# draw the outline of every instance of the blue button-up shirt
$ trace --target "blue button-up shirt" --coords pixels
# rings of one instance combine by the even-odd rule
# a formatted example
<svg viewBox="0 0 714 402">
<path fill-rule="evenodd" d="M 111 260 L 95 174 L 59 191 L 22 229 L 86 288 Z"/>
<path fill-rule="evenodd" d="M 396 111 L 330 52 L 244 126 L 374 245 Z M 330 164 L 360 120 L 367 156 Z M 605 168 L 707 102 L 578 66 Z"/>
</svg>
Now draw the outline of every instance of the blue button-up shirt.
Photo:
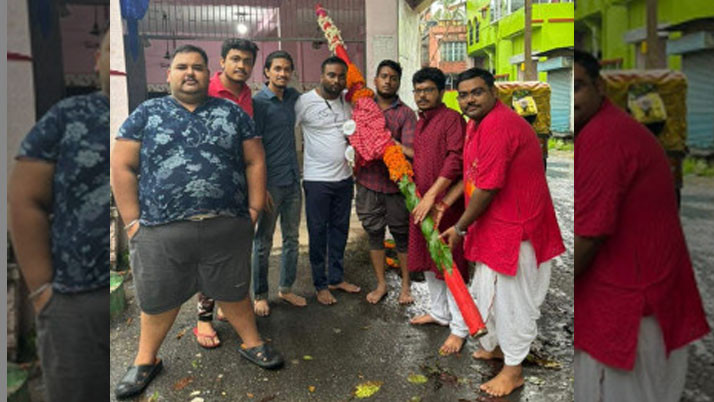
<svg viewBox="0 0 714 402">
<path fill-rule="evenodd" d="M 292 88 L 286 88 L 282 101 L 265 85 L 253 98 L 254 117 L 256 126 L 256 131 L 262 138 L 266 156 L 267 176 L 267 186 L 287 186 L 299 181 L 299 171 L 295 138 L 295 115 L 294 106 L 301 93 Z"/>
<path fill-rule="evenodd" d="M 50 109 L 34 126 L 23 141 L 16 158 L 40 159 L 55 165 L 52 189 L 51 231 L 50 235 L 53 275 L 53 289 L 60 293 L 76 293 L 108 287 L 110 274 L 109 265 L 110 198 L 109 175 L 109 102 L 106 96 L 99 92 L 91 94 L 64 99 Z"/>
<path fill-rule="evenodd" d="M 243 148 L 243 141 L 257 137 L 252 119 L 231 100 L 210 97 L 191 113 L 171 96 L 146 100 L 129 116 L 120 129 L 117 138 L 141 142 L 139 187 L 140 223 L 148 226 L 164 224 L 185 219 L 198 214 L 210 214 L 249 217 Z"/>
</svg>

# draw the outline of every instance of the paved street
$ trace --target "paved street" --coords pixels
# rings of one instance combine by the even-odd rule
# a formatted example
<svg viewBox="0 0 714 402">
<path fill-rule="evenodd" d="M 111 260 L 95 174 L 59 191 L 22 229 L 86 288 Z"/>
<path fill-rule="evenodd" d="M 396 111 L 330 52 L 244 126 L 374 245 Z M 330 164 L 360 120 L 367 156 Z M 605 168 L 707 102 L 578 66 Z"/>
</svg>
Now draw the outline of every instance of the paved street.
<svg viewBox="0 0 714 402">
<path fill-rule="evenodd" d="M 704 178 L 692 176 L 687 176 L 685 180 L 682 196 L 682 208 L 681 213 L 682 223 L 692 259 L 699 288 L 704 304 L 710 326 L 714 326 L 714 178 Z M 694 344 L 690 351 L 690 356 L 687 381 L 683 401 L 694 402 L 714 401 L 714 350 L 714 335 L 711 333 Z"/>
<path fill-rule="evenodd" d="M 428 296 L 425 283 L 414 283 L 412 287 L 417 303 L 407 308 L 397 305 L 399 278 L 395 269 L 388 272 L 390 294 L 378 305 L 370 305 L 364 296 L 376 283 L 368 258 L 366 238 L 357 218 L 353 216 L 346 260 L 346 279 L 361 286 L 363 290 L 359 295 L 336 294 L 339 303 L 330 307 L 319 305 L 314 296 L 308 262 L 306 231 L 301 232 L 301 251 L 295 291 L 308 296 L 308 307 L 300 309 L 278 302 L 276 286 L 271 289 L 271 316 L 258 319 L 259 330 L 286 356 L 286 368 L 276 372 L 266 372 L 244 361 L 236 351 L 240 341 L 225 322 L 215 325 L 223 345 L 216 350 L 203 350 L 196 343 L 190 329 L 195 325 L 195 298 L 186 303 L 160 352 L 166 366 L 142 398 L 157 394 L 160 401 L 190 401 L 197 397 L 207 401 L 340 401 L 356 399 L 352 393 L 357 385 L 370 381 L 381 382 L 381 388 L 369 400 L 388 401 L 491 401 L 477 389 L 482 382 L 496 374 L 500 368 L 499 364 L 478 362 L 470 357 L 476 342 L 468 342 L 459 356 L 439 357 L 438 350 L 449 330 L 442 327 L 413 327 L 408 324 L 409 318 L 426 310 Z M 548 162 L 548 177 L 568 252 L 556 260 L 551 285 L 539 324 L 540 332 L 532 351 L 537 363 L 530 363 L 525 367 L 526 386 L 505 400 L 514 401 L 572 401 L 572 342 L 573 338 L 572 275 L 573 165 L 572 154 L 563 153 L 551 156 Z M 133 286 L 129 281 L 127 289 L 130 296 L 129 308 L 111 326 L 112 358 L 111 384 L 116 385 L 133 358 L 139 334 L 138 309 L 131 296 Z M 270 283 L 277 284 L 279 249 L 272 255 Z M 408 382 L 409 374 L 422 374 L 428 380 L 420 385 Z"/>
</svg>

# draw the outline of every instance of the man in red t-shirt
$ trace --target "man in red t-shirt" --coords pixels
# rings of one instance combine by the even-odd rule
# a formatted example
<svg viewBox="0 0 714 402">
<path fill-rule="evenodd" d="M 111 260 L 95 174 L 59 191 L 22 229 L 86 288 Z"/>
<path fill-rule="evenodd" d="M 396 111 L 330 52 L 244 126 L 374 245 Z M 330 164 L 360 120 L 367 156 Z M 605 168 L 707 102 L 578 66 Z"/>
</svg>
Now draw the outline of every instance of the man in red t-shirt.
<svg viewBox="0 0 714 402">
<path fill-rule="evenodd" d="M 574 71 L 575 169 L 575 359 L 575 399 L 579 401 L 679 401 L 685 384 L 687 361 L 687 345 L 709 332 L 679 217 L 673 182 L 665 152 L 651 133 L 606 98 L 597 60 L 587 53 L 576 51 Z"/>
<path fill-rule="evenodd" d="M 551 260 L 565 251 L 547 184 L 537 137 L 528 122 L 498 100 L 493 76 L 485 70 L 473 68 L 461 73 L 457 79 L 458 100 L 461 110 L 471 119 L 468 123 L 463 155 L 463 178 L 466 209 L 456 223 L 442 234 L 452 248 L 457 247 L 460 240 L 464 236 L 464 252 L 467 259 L 476 263 L 471 289 L 489 333 L 480 339 L 481 348 L 472 355 L 478 359 L 504 359 L 504 365 L 500 373 L 479 388 L 492 396 L 505 396 L 524 383 L 521 364 L 528 354 L 531 344 L 537 335 L 537 320 L 550 283 Z"/>
<path fill-rule="evenodd" d="M 243 39 L 228 39 L 222 43 L 220 65 L 222 71 L 216 72 L 210 80 L 209 87 L 209 96 L 224 98 L 231 100 L 239 105 L 251 118 L 253 117 L 252 94 L 247 82 L 251 75 L 256 59 L 258 48 L 254 42 Z"/>
<path fill-rule="evenodd" d="M 216 72 L 210 80 L 208 91 L 209 96 L 228 99 L 234 102 L 253 119 L 253 113 L 252 96 L 251 91 L 246 82 L 250 77 L 255 63 L 258 47 L 254 42 L 243 39 L 228 39 L 222 43 L 220 64 L 223 71 Z M 220 345 L 220 341 L 212 326 L 214 300 L 200 292 L 198 298 L 198 322 L 194 333 L 199 344 L 205 348 L 213 348 Z M 268 308 L 267 300 L 259 300 L 254 307 L 256 314 L 263 316 Z M 219 307 L 217 316 L 220 320 L 225 320 Z"/>
</svg>

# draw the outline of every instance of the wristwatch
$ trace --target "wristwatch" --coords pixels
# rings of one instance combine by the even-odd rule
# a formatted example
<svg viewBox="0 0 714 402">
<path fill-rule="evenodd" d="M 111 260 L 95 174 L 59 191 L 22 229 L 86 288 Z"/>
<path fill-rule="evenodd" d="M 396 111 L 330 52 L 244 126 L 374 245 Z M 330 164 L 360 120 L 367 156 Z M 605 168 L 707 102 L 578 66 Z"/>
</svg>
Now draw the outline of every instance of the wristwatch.
<svg viewBox="0 0 714 402">
<path fill-rule="evenodd" d="M 459 228 L 458 224 L 455 224 L 454 227 L 454 229 L 457 235 L 461 237 L 465 237 L 467 233 L 467 232 Z"/>
</svg>

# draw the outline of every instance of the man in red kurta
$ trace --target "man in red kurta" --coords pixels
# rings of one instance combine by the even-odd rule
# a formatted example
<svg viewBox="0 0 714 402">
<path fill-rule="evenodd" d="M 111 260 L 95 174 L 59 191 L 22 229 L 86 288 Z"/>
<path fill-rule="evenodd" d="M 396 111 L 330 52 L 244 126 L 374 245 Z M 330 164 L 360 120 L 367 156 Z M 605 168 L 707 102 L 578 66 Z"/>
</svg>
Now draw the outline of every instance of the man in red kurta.
<svg viewBox="0 0 714 402">
<path fill-rule="evenodd" d="M 438 68 L 425 68 L 414 74 L 413 79 L 415 101 L 419 109 L 419 119 L 416 126 L 413 145 L 413 168 L 416 187 L 422 199 L 412 212 L 413 218 L 409 228 L 408 267 L 410 271 L 425 272 L 425 278 L 428 285 L 431 300 L 429 313 L 411 319 L 412 324 L 424 324 L 433 323 L 450 327 L 451 333 L 440 349 L 441 354 L 450 354 L 459 352 L 468 333 L 468 329 L 454 300 L 430 255 L 418 224 L 429 214 L 436 219 L 439 229 L 444 229 L 452 225 L 463 211 L 463 202 L 455 198 L 447 205 L 443 200 L 450 186 L 461 180 L 461 156 L 463 144 L 465 123 L 463 118 L 457 112 L 446 107 L 441 101 L 445 86 L 445 76 Z M 453 252 L 454 261 L 464 278 L 467 271 L 467 266 L 462 250 Z"/>
<path fill-rule="evenodd" d="M 228 39 L 222 43 L 220 64 L 223 71 L 218 72 L 210 79 L 208 91 L 209 96 L 228 99 L 234 102 L 252 118 L 253 110 L 251 91 L 246 82 L 250 78 L 255 62 L 258 49 L 257 45 L 251 41 L 242 39 Z M 212 326 L 212 322 L 214 306 L 214 300 L 199 292 L 198 299 L 198 322 L 194 332 L 197 341 L 203 348 L 213 348 L 220 345 L 220 341 Z M 267 307 L 267 300 L 256 302 L 255 310 L 257 314 L 261 316 Z M 223 321 L 222 310 L 218 309 L 218 318 Z"/>
<path fill-rule="evenodd" d="M 540 315 L 540 306 L 546 296 L 550 279 L 551 260 L 565 251 L 545 176 L 540 148 L 537 137 L 529 123 L 498 100 L 493 76 L 485 70 L 473 68 L 460 74 L 457 79 L 458 99 L 462 111 L 471 119 L 467 125 L 463 164 L 466 210 L 456 223 L 441 236 L 458 250 L 459 239 L 465 235 L 464 248 L 467 259 L 476 263 L 471 289 L 489 333 L 480 339 L 482 349 L 474 353 L 474 357 L 480 359 L 503 358 L 504 366 L 498 375 L 481 386 L 482 390 L 494 396 L 504 396 L 523 384 L 521 363 L 529 353 L 531 343 L 537 335 L 536 322 Z"/>
<path fill-rule="evenodd" d="M 597 60 L 587 53 L 576 51 L 574 73 L 576 138 L 575 143 L 575 374 L 575 395 L 577 401 L 679 401 L 686 379 L 687 351 L 685 346 L 709 332 L 679 217 L 674 187 L 666 155 L 652 134 L 606 98 Z"/>
</svg>

